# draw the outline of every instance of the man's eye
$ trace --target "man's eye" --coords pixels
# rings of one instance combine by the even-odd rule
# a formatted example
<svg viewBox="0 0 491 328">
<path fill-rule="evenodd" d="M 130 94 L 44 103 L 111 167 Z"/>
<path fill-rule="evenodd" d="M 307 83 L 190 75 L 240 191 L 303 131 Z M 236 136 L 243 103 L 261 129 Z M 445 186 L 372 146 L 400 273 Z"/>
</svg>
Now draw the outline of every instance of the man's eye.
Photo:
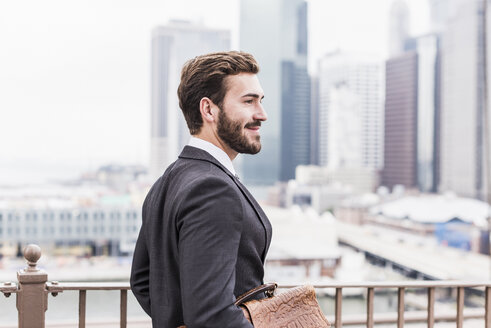
<svg viewBox="0 0 491 328">
<path fill-rule="evenodd" d="M 250 100 L 246 100 L 245 103 L 250 104 L 254 103 L 253 102 L 253 101 L 251 98 Z"/>
</svg>

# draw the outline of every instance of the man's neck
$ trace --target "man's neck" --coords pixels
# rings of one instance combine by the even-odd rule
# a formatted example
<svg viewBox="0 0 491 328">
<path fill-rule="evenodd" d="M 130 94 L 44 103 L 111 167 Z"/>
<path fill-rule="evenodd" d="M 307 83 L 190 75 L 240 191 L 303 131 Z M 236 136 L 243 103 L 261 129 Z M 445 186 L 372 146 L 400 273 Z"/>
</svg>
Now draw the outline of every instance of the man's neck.
<svg viewBox="0 0 491 328">
<path fill-rule="evenodd" d="M 232 149 L 215 133 L 208 133 L 202 129 L 199 134 L 193 135 L 193 137 L 198 138 L 211 143 L 217 147 L 221 149 L 227 154 L 231 161 L 235 159 L 238 154 L 237 152 Z"/>
</svg>

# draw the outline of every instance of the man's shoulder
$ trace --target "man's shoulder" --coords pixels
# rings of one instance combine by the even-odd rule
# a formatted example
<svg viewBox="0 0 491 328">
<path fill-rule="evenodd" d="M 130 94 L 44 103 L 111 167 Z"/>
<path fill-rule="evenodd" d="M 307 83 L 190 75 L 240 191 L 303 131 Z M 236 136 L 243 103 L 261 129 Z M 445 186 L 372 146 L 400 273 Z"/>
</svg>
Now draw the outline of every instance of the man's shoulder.
<svg viewBox="0 0 491 328">
<path fill-rule="evenodd" d="M 179 158 L 169 166 L 161 177 L 155 182 L 154 187 L 160 188 L 164 186 L 167 186 L 173 189 L 187 187 L 209 183 L 213 181 L 217 182 L 220 181 L 225 184 L 232 186 L 235 186 L 232 174 L 219 164 L 209 161 L 199 159 L 183 158 Z"/>
</svg>

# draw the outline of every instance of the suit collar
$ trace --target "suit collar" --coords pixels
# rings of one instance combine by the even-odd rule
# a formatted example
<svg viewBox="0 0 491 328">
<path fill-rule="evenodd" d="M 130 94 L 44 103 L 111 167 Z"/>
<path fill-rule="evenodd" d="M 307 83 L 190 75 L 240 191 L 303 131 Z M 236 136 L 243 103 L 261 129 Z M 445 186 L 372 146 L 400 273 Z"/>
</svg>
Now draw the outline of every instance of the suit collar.
<svg viewBox="0 0 491 328">
<path fill-rule="evenodd" d="M 197 137 L 191 136 L 190 140 L 188 144 L 190 146 L 201 149 L 207 152 L 215 158 L 219 162 L 225 167 L 233 174 L 235 175 L 235 169 L 233 165 L 232 161 L 226 152 L 212 143 L 203 139 Z"/>
<path fill-rule="evenodd" d="M 187 145 L 183 149 L 180 155 L 179 154 L 179 158 L 183 158 L 190 159 L 206 161 L 214 164 L 220 168 L 226 173 L 233 178 L 234 177 L 235 177 L 233 173 L 231 172 L 214 157 L 211 154 L 204 150 L 196 147 Z"/>
</svg>

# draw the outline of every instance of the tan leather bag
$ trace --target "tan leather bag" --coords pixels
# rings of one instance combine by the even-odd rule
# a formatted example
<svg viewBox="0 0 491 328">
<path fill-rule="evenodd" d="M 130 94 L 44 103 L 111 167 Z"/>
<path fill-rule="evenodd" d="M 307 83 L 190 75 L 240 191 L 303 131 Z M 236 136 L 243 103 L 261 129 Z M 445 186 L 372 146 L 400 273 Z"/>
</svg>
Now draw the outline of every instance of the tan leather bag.
<svg viewBox="0 0 491 328">
<path fill-rule="evenodd" d="M 330 324 L 322 312 L 317 301 L 314 288 L 310 285 L 306 285 L 290 289 L 277 295 L 273 295 L 278 284 L 270 283 L 255 288 L 237 298 L 235 305 L 241 307 L 247 320 L 252 323 L 255 328 L 284 328 L 291 327 L 314 328 L 329 328 Z M 259 293 L 265 293 L 267 297 L 260 300 L 250 300 Z M 185 326 L 181 326 L 180 328 L 185 328 Z"/>
</svg>

